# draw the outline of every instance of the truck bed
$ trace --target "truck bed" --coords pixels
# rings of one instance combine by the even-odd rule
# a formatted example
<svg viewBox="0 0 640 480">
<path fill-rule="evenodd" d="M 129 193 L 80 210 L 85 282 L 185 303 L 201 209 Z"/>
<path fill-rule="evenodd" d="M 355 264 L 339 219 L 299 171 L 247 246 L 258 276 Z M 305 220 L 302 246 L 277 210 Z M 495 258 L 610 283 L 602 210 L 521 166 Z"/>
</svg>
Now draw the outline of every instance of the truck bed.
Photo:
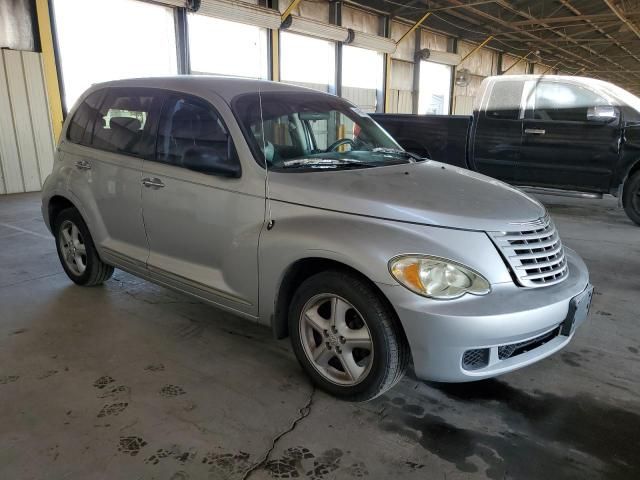
<svg viewBox="0 0 640 480">
<path fill-rule="evenodd" d="M 467 142 L 472 122 L 472 116 L 454 115 L 423 115 L 401 114 L 371 114 L 372 118 L 378 123 L 406 150 L 421 156 L 468 169 L 467 156 Z"/>
</svg>

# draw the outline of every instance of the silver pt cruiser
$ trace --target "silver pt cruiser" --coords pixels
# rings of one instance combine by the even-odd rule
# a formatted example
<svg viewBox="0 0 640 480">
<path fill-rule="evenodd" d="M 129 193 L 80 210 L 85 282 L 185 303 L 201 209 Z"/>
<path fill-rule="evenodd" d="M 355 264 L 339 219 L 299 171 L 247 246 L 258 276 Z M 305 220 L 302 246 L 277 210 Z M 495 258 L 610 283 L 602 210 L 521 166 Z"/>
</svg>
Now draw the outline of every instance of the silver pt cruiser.
<svg viewBox="0 0 640 480">
<path fill-rule="evenodd" d="M 54 168 L 43 189 L 43 215 L 55 238 L 61 263 L 71 280 L 86 287 L 99 284 L 111 277 L 114 267 L 186 293 L 248 319 L 271 326 L 278 339 L 289 335 L 297 358 L 315 383 L 331 394 L 353 400 L 368 400 L 387 390 L 400 379 L 411 359 L 418 378 L 459 383 L 495 376 L 536 362 L 564 347 L 587 316 L 592 293 L 586 266 L 576 253 L 563 246 L 544 206 L 520 191 L 491 178 L 408 154 L 363 111 L 341 98 L 290 85 L 243 79 L 183 76 L 109 82 L 93 86 L 80 99 L 65 122 Z"/>
</svg>

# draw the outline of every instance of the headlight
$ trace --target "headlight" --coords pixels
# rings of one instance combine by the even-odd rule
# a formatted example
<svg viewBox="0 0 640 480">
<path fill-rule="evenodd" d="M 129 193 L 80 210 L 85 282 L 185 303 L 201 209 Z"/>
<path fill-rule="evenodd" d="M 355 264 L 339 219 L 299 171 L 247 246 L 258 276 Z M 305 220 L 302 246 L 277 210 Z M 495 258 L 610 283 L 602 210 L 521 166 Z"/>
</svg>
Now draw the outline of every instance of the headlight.
<svg viewBox="0 0 640 480">
<path fill-rule="evenodd" d="M 477 295 L 483 295 L 490 292 L 489 282 L 481 275 L 468 267 L 444 258 L 418 255 L 406 256 L 394 257 L 389 263 L 389 269 L 391 274 L 401 285 L 422 296 L 437 299 L 454 299 L 460 297 L 466 293 Z"/>
</svg>

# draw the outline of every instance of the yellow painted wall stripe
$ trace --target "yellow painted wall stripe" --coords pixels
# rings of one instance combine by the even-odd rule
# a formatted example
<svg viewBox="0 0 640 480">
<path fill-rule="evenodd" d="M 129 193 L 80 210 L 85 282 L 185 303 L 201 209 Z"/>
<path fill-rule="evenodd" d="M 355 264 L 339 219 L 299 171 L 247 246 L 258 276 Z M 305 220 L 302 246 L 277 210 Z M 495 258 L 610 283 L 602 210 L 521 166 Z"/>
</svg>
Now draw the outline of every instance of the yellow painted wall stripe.
<svg viewBox="0 0 640 480">
<path fill-rule="evenodd" d="M 47 0 L 36 0 L 36 9 L 42 52 L 43 67 L 49 107 L 53 129 L 54 141 L 57 142 L 61 132 L 63 121 L 62 105 L 56 65 L 49 9 Z"/>
</svg>

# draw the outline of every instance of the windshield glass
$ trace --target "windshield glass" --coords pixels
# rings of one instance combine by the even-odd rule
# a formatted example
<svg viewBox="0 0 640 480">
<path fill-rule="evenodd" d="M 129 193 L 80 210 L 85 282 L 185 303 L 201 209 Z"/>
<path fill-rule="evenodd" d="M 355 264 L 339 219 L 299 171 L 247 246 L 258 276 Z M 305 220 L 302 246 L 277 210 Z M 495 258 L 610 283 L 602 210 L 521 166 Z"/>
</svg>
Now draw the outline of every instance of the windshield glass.
<svg viewBox="0 0 640 480">
<path fill-rule="evenodd" d="M 249 144 L 258 162 L 263 166 L 266 158 L 269 169 L 285 171 L 300 170 L 330 170 L 350 168 L 363 168 L 416 161 L 415 156 L 406 152 L 375 122 L 364 112 L 340 98 L 325 94 L 310 92 L 262 92 L 262 102 L 263 122 L 260 116 L 260 99 L 258 93 L 240 95 L 231 104 Z"/>
</svg>

